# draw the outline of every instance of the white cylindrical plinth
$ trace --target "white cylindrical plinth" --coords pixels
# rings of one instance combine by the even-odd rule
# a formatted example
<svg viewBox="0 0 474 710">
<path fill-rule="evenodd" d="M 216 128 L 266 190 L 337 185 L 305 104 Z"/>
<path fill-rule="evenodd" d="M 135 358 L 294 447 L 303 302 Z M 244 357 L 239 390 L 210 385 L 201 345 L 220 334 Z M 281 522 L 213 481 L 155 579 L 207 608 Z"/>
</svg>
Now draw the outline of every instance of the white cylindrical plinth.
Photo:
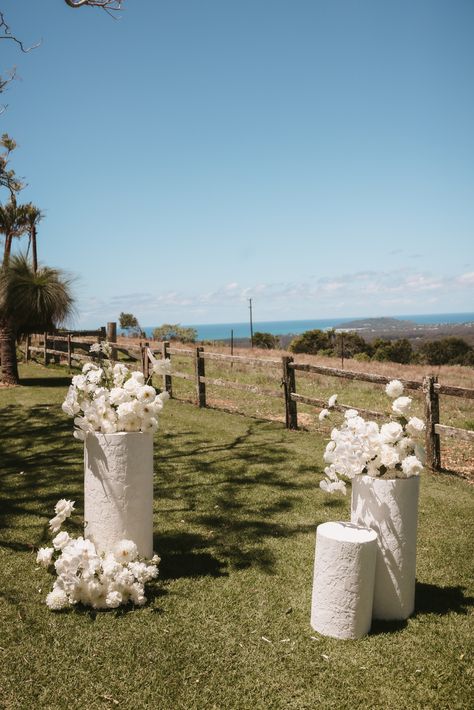
<svg viewBox="0 0 474 710">
<path fill-rule="evenodd" d="M 377 547 L 375 532 L 367 528 L 344 522 L 328 522 L 318 526 L 316 536 L 316 546 L 311 615 L 311 627 L 321 634 L 341 639 L 357 639 L 367 634 L 371 626 L 375 568 Z"/>
<path fill-rule="evenodd" d="M 84 502 L 85 536 L 94 542 L 99 552 L 111 552 L 116 543 L 123 539 L 133 540 L 137 546 L 139 555 L 150 559 L 153 554 L 153 437 L 151 433 L 131 432 L 124 432 L 115 434 L 87 433 L 84 444 Z"/>
<path fill-rule="evenodd" d="M 356 476 L 352 483 L 352 498 L 351 521 L 356 524 L 368 526 L 378 533 L 378 543 L 373 612 L 373 618 L 387 620 L 400 620 L 408 618 L 414 612 L 415 594 L 417 523 L 419 488 L 419 477 L 387 480 L 365 476 Z"/>
</svg>

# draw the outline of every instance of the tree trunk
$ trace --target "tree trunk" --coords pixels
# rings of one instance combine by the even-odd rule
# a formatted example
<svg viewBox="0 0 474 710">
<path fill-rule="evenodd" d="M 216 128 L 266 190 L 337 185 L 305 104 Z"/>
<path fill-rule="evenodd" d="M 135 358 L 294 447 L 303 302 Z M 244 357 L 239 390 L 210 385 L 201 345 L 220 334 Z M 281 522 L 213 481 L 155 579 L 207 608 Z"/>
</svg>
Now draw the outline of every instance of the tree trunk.
<svg viewBox="0 0 474 710">
<path fill-rule="evenodd" d="M 38 266 L 37 257 L 37 238 L 36 240 L 37 234 L 36 227 L 34 224 L 31 231 L 32 255 L 33 271 L 36 275 Z"/>
<path fill-rule="evenodd" d="M 16 351 L 16 333 L 9 319 L 0 318 L 0 348 L 1 368 L 0 379 L 3 383 L 10 384 L 19 384 L 19 378 Z"/>
</svg>

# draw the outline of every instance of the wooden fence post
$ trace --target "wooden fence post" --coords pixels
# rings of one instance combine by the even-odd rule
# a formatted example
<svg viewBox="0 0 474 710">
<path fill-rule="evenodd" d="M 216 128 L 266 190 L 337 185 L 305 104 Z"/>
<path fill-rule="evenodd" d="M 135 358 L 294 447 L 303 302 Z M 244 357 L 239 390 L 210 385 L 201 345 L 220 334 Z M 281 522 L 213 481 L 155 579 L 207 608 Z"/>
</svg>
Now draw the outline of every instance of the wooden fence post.
<svg viewBox="0 0 474 710">
<path fill-rule="evenodd" d="M 44 365 L 47 366 L 48 364 L 47 344 L 47 332 L 44 332 L 44 354 L 43 352 L 44 358 Z"/>
<path fill-rule="evenodd" d="M 140 345 L 141 349 L 142 366 L 142 370 L 145 380 L 148 380 L 149 376 L 149 361 L 148 354 L 147 350 L 149 346 L 148 341 Z"/>
<path fill-rule="evenodd" d="M 426 462 L 427 467 L 435 471 L 439 471 L 441 467 L 440 444 L 440 436 L 436 432 L 435 425 L 439 423 L 439 395 L 434 386 L 438 379 L 436 376 L 425 376 L 423 379 L 423 390 L 425 397 L 425 420 L 426 430 L 425 434 Z"/>
<path fill-rule="evenodd" d="M 206 407 L 206 386 L 205 382 L 202 382 L 200 378 L 205 376 L 205 362 L 204 358 L 199 355 L 205 350 L 200 346 L 196 348 L 195 363 L 196 385 L 197 404 L 201 408 Z"/>
<path fill-rule="evenodd" d="M 30 351 L 29 349 L 31 345 L 31 335 L 27 335 L 26 337 L 25 350 L 25 361 L 27 364 L 30 360 Z"/>
<path fill-rule="evenodd" d="M 72 365 L 72 350 L 71 339 L 71 335 L 70 332 L 67 336 L 67 364 L 70 369 Z"/>
<path fill-rule="evenodd" d="M 171 398 L 173 397 L 172 384 L 172 376 L 165 374 L 163 377 L 163 390 L 167 392 Z M 163 341 L 162 346 L 162 355 L 163 359 L 170 359 L 169 346 L 170 345 L 169 341 Z"/>
<path fill-rule="evenodd" d="M 287 428 L 295 430 L 298 428 L 297 415 L 297 405 L 295 401 L 291 399 L 291 394 L 296 393 L 295 370 L 290 365 L 293 361 L 293 357 L 283 356 L 282 359 L 282 363 L 283 377 L 282 384 L 284 388 L 285 400 L 285 420 Z"/>
<path fill-rule="evenodd" d="M 107 333 L 106 338 L 109 343 L 117 343 L 117 322 L 107 322 Z M 116 349 L 112 347 L 111 350 L 111 357 L 112 361 L 117 359 L 117 353 Z"/>
</svg>

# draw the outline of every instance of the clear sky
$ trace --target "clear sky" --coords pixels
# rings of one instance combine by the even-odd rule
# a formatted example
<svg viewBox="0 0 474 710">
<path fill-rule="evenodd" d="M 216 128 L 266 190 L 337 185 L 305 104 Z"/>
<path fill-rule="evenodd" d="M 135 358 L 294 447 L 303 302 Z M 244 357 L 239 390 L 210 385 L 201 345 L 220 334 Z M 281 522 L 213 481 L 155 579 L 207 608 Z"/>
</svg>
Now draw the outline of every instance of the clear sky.
<svg viewBox="0 0 474 710">
<path fill-rule="evenodd" d="M 39 259 L 76 275 L 77 327 L 94 327 L 116 319 L 121 311 L 133 312 L 144 326 L 176 321 L 185 324 L 245 321 L 248 315 L 247 299 L 252 296 L 255 320 L 271 320 L 474 311 L 474 2 L 470 0 L 128 0 L 118 22 L 96 9 L 71 10 L 60 0 L 0 0 L 13 31 L 27 43 L 42 45 L 24 56 L 9 42 L 0 42 L 2 69 L 16 65 L 19 78 L 3 97 L 9 108 L 0 118 L 1 128 L 20 144 L 11 164 L 29 182 L 20 199 L 33 202 L 47 213 L 39 228 Z"/>
</svg>

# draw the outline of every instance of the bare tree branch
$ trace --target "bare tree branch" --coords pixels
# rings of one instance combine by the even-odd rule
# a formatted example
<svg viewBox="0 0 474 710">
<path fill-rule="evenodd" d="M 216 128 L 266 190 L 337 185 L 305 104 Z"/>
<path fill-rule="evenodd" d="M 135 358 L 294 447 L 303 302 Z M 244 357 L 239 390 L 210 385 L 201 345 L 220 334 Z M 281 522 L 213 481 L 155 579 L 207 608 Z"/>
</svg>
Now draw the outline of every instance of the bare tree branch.
<svg viewBox="0 0 474 710">
<path fill-rule="evenodd" d="M 23 53 L 27 53 L 36 48 L 40 46 L 41 42 L 38 43 L 29 47 L 26 47 L 23 42 L 16 37 L 17 36 L 12 35 L 11 30 L 5 19 L 3 11 L 0 11 L 0 32 L 3 34 L 0 34 L 0 40 L 8 40 L 12 41 L 20 47 L 20 49 Z"/>
<path fill-rule="evenodd" d="M 78 8 L 86 6 L 94 7 L 98 7 L 108 11 L 117 11 L 122 9 L 123 4 L 124 0 L 65 0 L 67 5 L 72 8 Z"/>
</svg>

